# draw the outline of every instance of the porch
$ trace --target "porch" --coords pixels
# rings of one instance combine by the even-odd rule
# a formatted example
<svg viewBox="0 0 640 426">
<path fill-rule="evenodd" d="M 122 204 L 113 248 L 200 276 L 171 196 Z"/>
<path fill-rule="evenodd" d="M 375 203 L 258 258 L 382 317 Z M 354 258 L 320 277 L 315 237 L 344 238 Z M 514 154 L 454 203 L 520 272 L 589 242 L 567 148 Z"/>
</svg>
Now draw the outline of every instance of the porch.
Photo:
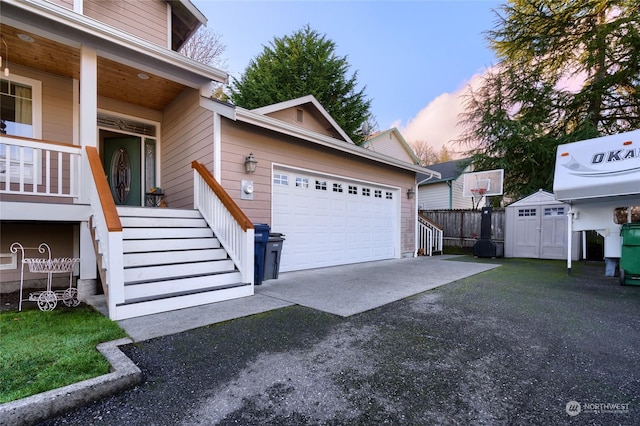
<svg viewBox="0 0 640 426">
<path fill-rule="evenodd" d="M 240 297 L 253 294 L 253 225 L 203 165 L 193 161 L 194 209 L 172 209 L 116 206 L 98 151 L 92 147 L 82 148 L 74 145 L 2 135 L 0 139 L 0 189 L 2 221 L 9 223 L 74 223 L 79 228 L 74 243 L 74 255 L 81 258 L 79 280 L 99 281 L 108 301 L 109 317 L 114 320 L 128 318 Z"/>
</svg>

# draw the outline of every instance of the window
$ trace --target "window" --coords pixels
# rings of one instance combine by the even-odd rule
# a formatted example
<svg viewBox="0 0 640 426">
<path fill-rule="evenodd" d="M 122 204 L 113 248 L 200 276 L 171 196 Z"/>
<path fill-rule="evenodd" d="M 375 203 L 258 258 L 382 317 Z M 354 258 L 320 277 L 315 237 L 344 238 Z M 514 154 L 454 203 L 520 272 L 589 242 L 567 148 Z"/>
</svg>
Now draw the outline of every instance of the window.
<svg viewBox="0 0 640 426">
<path fill-rule="evenodd" d="M 316 180 L 315 185 L 315 189 L 318 190 L 322 190 L 326 191 L 327 189 L 327 183 L 326 181 L 322 181 Z"/>
<path fill-rule="evenodd" d="M 348 193 L 357 195 L 358 191 L 358 190 L 357 186 L 351 185 L 349 185 L 348 189 Z"/>
<path fill-rule="evenodd" d="M 518 216 L 521 217 L 535 217 L 536 215 L 536 209 L 534 208 L 532 209 L 519 209 L 518 212 Z"/>
<path fill-rule="evenodd" d="M 393 199 L 393 193 L 391 192 L 386 192 L 386 199 Z"/>
<path fill-rule="evenodd" d="M 619 224 L 632 223 L 636 223 L 640 222 L 640 206 L 633 206 L 629 208 L 625 207 L 621 207 L 614 209 L 614 223 Z"/>
<path fill-rule="evenodd" d="M 333 192 L 337 192 L 342 193 L 343 191 L 343 189 L 342 184 L 338 183 L 333 183 Z"/>
<path fill-rule="evenodd" d="M 283 185 L 287 186 L 288 184 L 288 175 L 278 173 L 274 173 L 273 181 L 274 185 Z"/>
<path fill-rule="evenodd" d="M 305 177 L 296 177 L 296 181 L 295 186 L 299 188 L 309 188 L 309 179 Z"/>
<path fill-rule="evenodd" d="M 375 198 L 382 198 L 382 191 L 380 190 L 375 190 L 374 193 Z"/>
<path fill-rule="evenodd" d="M 41 82 L 20 76 L 12 75 L 10 80 L 0 79 L 0 134 L 37 139 L 41 138 Z M 6 181 L 8 167 L 9 171 L 8 175 L 12 181 L 18 181 L 22 173 L 25 183 L 41 183 L 41 176 L 37 175 L 41 165 L 41 151 L 30 148 L 22 148 L 5 144 L 0 144 L 0 181 Z M 9 163 L 7 167 L 7 159 Z"/>
<path fill-rule="evenodd" d="M 371 195 L 370 193 L 370 189 L 368 188 L 362 188 L 362 195 L 365 196 L 369 197 Z"/>
<path fill-rule="evenodd" d="M 555 207 L 553 208 L 545 208 L 544 211 L 544 216 L 560 216 L 564 215 L 564 207 Z"/>
</svg>

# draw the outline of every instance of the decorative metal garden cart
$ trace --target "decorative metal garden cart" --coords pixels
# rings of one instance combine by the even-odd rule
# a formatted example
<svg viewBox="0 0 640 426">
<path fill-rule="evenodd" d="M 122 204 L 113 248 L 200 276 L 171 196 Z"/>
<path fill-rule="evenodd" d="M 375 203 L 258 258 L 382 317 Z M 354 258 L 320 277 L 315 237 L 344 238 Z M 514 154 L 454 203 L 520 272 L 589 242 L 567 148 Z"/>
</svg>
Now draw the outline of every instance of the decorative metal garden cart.
<svg viewBox="0 0 640 426">
<path fill-rule="evenodd" d="M 79 263 L 80 259 L 76 258 L 51 258 L 51 252 L 50 248 L 46 243 L 42 243 L 37 247 L 23 247 L 19 242 L 15 242 L 10 246 L 10 251 L 15 254 L 20 250 L 21 258 L 21 270 L 19 311 L 21 311 L 23 301 L 27 301 L 36 302 L 41 311 L 49 311 L 55 309 L 59 300 L 69 307 L 75 307 L 79 305 L 77 288 L 73 287 L 73 275 L 74 265 Z M 24 275 L 25 265 L 27 265 L 30 272 L 37 273 L 47 274 L 47 283 L 46 290 L 42 291 L 38 291 L 30 293 L 28 298 L 24 299 L 23 295 Z M 69 287 L 63 290 L 52 290 L 52 274 L 69 273 Z M 25 257 L 25 250 L 36 250 L 41 254 L 46 255 L 46 258 L 39 258 Z"/>
</svg>

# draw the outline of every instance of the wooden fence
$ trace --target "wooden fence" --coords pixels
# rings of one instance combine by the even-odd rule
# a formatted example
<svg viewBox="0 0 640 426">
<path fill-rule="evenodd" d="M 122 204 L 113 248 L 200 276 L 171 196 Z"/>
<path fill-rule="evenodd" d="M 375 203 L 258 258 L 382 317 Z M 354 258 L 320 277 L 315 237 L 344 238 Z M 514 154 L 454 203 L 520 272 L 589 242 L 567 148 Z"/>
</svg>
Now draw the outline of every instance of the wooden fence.
<svg viewBox="0 0 640 426">
<path fill-rule="evenodd" d="M 482 210 L 421 210 L 420 213 L 438 225 L 443 229 L 443 246 L 469 247 L 473 247 L 476 241 L 480 238 L 482 213 Z M 493 209 L 491 217 L 492 227 L 492 231 L 491 240 L 498 242 L 504 242 L 505 209 Z"/>
</svg>

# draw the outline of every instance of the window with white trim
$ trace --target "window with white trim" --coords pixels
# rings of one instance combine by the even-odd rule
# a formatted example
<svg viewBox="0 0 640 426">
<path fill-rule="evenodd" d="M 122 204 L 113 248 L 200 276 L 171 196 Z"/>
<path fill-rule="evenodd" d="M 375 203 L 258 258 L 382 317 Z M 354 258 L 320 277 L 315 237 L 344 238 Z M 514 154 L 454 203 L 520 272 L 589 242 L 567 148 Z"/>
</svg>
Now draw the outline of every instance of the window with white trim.
<svg viewBox="0 0 640 426">
<path fill-rule="evenodd" d="M 375 198 L 382 198 L 382 191 L 380 190 L 375 190 L 374 193 Z"/>
<path fill-rule="evenodd" d="M 370 188 L 362 188 L 362 195 L 365 196 L 369 197 L 371 195 L 370 192 Z"/>
<path fill-rule="evenodd" d="M 551 208 L 545 208 L 544 211 L 544 216 L 563 216 L 564 214 L 564 207 L 553 207 Z"/>
<path fill-rule="evenodd" d="M 327 183 L 326 181 L 322 181 L 316 180 L 315 185 L 315 189 L 318 190 L 322 190 L 326 191 L 327 189 Z"/>
<path fill-rule="evenodd" d="M 16 75 L 12 75 L 10 79 L 0 79 L 0 135 L 18 136 L 36 139 L 41 139 L 42 85 L 40 81 Z M 0 181 L 6 181 L 7 171 L 11 181 L 18 181 L 22 173 L 25 183 L 41 183 L 41 177 L 38 172 L 41 167 L 41 150 L 30 148 L 20 147 L 16 145 L 0 144 Z"/>
<path fill-rule="evenodd" d="M 274 173 L 273 177 L 273 181 L 274 185 L 281 185 L 288 186 L 288 175 L 279 173 Z"/>
<path fill-rule="evenodd" d="M 299 188 L 309 188 L 309 179 L 305 177 L 296 177 L 296 179 L 295 186 Z"/>
<path fill-rule="evenodd" d="M 534 208 L 530 209 L 519 209 L 518 212 L 518 216 L 521 217 L 535 217 L 536 215 L 536 209 Z"/>
<path fill-rule="evenodd" d="M 343 187 L 341 183 L 333 183 L 333 192 L 343 193 Z"/>
<path fill-rule="evenodd" d="M 386 193 L 386 199 L 393 199 L 393 193 L 388 191 Z"/>
<path fill-rule="evenodd" d="M 357 195 L 358 191 L 358 187 L 353 185 L 349 185 L 348 189 L 348 193 L 351 194 Z"/>
</svg>

